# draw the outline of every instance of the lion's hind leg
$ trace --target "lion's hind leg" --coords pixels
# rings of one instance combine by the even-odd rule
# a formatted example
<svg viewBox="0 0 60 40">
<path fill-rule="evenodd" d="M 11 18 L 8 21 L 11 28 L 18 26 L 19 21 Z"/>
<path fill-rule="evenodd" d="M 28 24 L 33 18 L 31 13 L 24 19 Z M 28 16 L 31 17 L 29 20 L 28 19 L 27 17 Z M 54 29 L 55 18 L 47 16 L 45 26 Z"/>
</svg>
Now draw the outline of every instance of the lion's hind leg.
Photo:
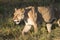
<svg viewBox="0 0 60 40">
<path fill-rule="evenodd" d="M 60 19 L 58 19 L 57 23 L 60 28 Z"/>
</svg>

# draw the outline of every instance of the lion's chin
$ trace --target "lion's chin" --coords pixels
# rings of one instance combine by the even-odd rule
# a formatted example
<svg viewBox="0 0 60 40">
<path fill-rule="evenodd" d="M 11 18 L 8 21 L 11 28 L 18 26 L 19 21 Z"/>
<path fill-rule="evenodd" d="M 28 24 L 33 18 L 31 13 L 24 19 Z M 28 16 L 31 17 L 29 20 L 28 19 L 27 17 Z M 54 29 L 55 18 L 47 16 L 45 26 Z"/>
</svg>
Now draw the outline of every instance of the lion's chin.
<svg viewBox="0 0 60 40">
<path fill-rule="evenodd" d="M 21 22 L 16 22 L 16 24 L 19 24 Z"/>
</svg>

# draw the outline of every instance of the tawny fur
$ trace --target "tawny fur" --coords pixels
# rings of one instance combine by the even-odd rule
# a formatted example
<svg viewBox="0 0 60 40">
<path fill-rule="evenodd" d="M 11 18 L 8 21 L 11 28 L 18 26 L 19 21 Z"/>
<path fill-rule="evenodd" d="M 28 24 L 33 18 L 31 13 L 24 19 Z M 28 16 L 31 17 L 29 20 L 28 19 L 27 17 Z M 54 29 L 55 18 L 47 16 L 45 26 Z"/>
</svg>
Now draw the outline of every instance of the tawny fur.
<svg viewBox="0 0 60 40">
<path fill-rule="evenodd" d="M 53 9 L 51 7 L 44 7 L 44 6 L 37 7 L 38 9 L 39 14 L 41 14 L 42 15 L 42 17 L 44 19 L 45 22 L 49 22 L 46 25 L 47 26 L 47 29 L 49 33 L 51 32 L 52 23 L 50 23 L 53 19 L 55 19 L 55 15 Z M 31 29 L 31 25 L 33 25 L 34 29 L 35 32 L 37 32 L 38 28 L 37 28 L 37 24 L 36 21 L 37 21 L 37 15 L 38 13 L 35 13 L 35 8 L 31 6 L 31 7 L 26 7 L 26 9 L 28 9 L 31 8 L 31 10 L 28 12 L 28 19 L 27 20 L 28 20 L 28 23 L 27 22 L 22 32 L 22 34 L 24 34 L 24 32 L 28 32 Z M 18 9 L 17 10 L 15 9 L 14 17 L 13 17 L 13 20 L 17 19 L 16 20 L 20 20 L 20 18 L 22 18 L 22 15 L 24 15 L 24 12 L 25 12 L 24 8 L 23 9 Z M 59 20 L 58 23 L 59 23 Z M 31 24 L 31 25 L 28 24 Z M 31 20 L 29 21 L 29 20 Z M 40 19 L 40 18 L 39 18 Z M 31 23 L 30 23 L 31 22 Z"/>
</svg>

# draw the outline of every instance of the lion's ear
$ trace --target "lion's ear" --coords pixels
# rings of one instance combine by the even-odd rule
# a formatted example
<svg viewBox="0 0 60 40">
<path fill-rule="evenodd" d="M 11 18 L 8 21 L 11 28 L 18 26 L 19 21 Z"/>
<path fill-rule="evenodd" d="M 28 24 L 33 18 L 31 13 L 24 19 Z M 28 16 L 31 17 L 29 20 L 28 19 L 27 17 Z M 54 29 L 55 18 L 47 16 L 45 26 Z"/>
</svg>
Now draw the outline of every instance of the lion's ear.
<svg viewBox="0 0 60 40">
<path fill-rule="evenodd" d="M 17 9 L 18 8 L 15 8 L 15 12 Z"/>
</svg>

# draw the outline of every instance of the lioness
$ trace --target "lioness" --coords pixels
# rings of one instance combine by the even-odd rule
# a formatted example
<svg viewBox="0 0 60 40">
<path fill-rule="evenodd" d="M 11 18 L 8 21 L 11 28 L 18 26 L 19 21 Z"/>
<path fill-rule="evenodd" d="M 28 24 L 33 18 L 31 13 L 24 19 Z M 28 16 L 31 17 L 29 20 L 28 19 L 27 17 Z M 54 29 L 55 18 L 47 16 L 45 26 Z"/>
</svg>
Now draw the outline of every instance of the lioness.
<svg viewBox="0 0 60 40">
<path fill-rule="evenodd" d="M 36 20 L 37 22 L 37 15 L 38 13 L 36 11 L 35 13 L 35 8 L 31 6 L 32 7 L 28 7 L 24 9 L 25 8 L 20 9 L 22 8 L 18 9 L 15 9 L 14 15 L 13 19 L 16 24 L 19 24 L 21 20 L 24 20 L 25 24 L 25 26 L 22 32 L 23 35 L 25 31 L 26 32 L 27 32 L 31 29 L 32 25 L 33 25 L 35 33 L 37 32 L 37 29 L 38 31 Z M 47 7 L 41 6 L 36 8 L 39 10 L 37 10 L 39 13 L 40 15 L 41 13 L 42 17 L 46 23 L 47 30 L 50 34 L 51 30 L 52 24 L 55 19 L 56 19 L 54 13 L 54 11 L 52 7 Z M 59 20 L 58 23 L 60 23 Z M 39 17 L 39 19 L 40 19 L 40 18 Z"/>
<path fill-rule="evenodd" d="M 36 20 L 37 16 L 37 15 L 34 11 L 34 7 L 29 7 L 27 8 L 23 9 L 25 8 L 16 9 L 15 7 L 15 10 L 13 20 L 16 24 L 19 24 L 21 20 L 24 20 L 25 24 L 25 26 L 22 32 L 23 36 L 24 34 L 24 33 L 29 31 L 33 25 L 35 33 L 37 33 L 37 29 L 38 31 L 37 26 Z"/>
</svg>

